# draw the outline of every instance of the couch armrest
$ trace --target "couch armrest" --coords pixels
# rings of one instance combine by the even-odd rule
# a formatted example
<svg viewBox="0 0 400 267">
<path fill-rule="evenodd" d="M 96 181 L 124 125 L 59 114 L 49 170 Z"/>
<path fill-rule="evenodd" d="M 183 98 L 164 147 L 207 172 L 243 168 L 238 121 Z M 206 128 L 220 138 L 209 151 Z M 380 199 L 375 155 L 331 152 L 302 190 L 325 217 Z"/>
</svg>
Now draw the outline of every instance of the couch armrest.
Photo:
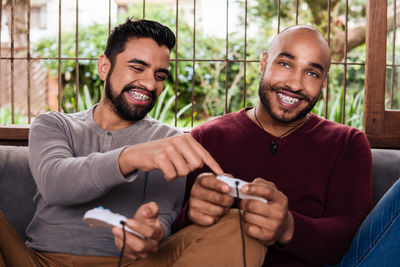
<svg viewBox="0 0 400 267">
<path fill-rule="evenodd" d="M 372 156 L 373 160 L 372 175 L 373 199 L 375 205 L 386 192 L 394 183 L 400 176 L 400 150 L 380 149 L 372 149 Z"/>
<path fill-rule="evenodd" d="M 33 197 L 36 192 L 36 185 L 29 169 L 28 154 L 28 147 L 12 146 L 0 146 L 0 209 L 16 231 L 25 240 L 25 230 L 32 218 L 34 212 Z"/>
</svg>

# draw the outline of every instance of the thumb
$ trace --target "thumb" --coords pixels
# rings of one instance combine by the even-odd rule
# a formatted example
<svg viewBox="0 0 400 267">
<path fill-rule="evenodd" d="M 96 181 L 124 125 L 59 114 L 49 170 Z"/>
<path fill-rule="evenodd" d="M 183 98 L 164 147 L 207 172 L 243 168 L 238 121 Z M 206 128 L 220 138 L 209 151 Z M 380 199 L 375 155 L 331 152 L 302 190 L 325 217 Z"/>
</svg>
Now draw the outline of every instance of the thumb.
<svg viewBox="0 0 400 267">
<path fill-rule="evenodd" d="M 149 202 L 140 206 L 136 213 L 134 217 L 136 219 L 151 219 L 156 219 L 158 218 L 159 206 L 154 202 Z"/>
</svg>

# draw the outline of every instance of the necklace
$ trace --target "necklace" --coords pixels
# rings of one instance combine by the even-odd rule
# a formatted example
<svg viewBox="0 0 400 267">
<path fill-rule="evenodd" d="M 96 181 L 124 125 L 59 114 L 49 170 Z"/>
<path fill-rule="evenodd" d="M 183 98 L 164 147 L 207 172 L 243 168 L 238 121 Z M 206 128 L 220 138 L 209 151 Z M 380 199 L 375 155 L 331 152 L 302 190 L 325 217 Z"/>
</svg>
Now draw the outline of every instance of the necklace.
<svg viewBox="0 0 400 267">
<path fill-rule="evenodd" d="M 278 138 L 279 139 L 287 135 L 305 123 L 308 119 L 308 115 L 309 117 L 308 113 L 305 120 L 300 122 L 285 132 L 276 138 Z M 270 150 L 272 154 L 275 154 L 277 152 L 278 144 L 273 140 L 271 140 L 270 146 Z M 266 131 L 258 119 L 256 115 L 256 106 L 254 109 L 254 116 L 257 122 L 261 128 L 265 131 Z"/>
</svg>

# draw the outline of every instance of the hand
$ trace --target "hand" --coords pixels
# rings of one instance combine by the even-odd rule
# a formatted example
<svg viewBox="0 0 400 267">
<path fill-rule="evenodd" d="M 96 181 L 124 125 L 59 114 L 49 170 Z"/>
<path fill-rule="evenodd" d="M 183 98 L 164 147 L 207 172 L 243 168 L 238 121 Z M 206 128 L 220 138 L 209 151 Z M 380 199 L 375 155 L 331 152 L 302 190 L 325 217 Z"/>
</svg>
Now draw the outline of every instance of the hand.
<svg viewBox="0 0 400 267">
<path fill-rule="evenodd" d="M 197 178 L 192 188 L 189 201 L 188 214 L 189 219 L 195 223 L 200 225 L 207 226 L 214 224 L 224 215 L 228 212 L 234 201 L 234 198 L 227 194 L 230 188 L 227 184 L 217 179 L 215 175 L 210 173 L 202 173 Z"/>
<path fill-rule="evenodd" d="M 287 243 L 292 239 L 294 228 L 294 224 L 292 215 L 288 210 L 288 199 L 283 193 L 279 191 L 273 183 L 257 177 L 253 182 L 243 186 L 241 190 L 244 193 L 262 197 L 268 200 L 268 203 L 264 203 L 256 200 L 246 199 L 241 201 L 241 207 L 244 212 L 245 230 L 248 235 L 259 240 L 266 245 L 272 245 L 276 242 L 283 244 Z"/>
<path fill-rule="evenodd" d="M 183 134 L 181 135 L 157 140 L 136 145 L 129 147 L 122 152 L 119 158 L 119 164 L 122 175 L 126 175 L 137 169 L 144 171 L 150 171 L 156 169 L 160 169 L 163 173 L 166 179 L 170 181 L 178 177 L 184 176 L 206 164 L 212 171 L 218 175 L 223 173 L 222 169 L 207 151 L 189 134 Z"/>
<path fill-rule="evenodd" d="M 144 240 L 131 233 L 126 230 L 126 241 L 124 253 L 124 256 L 130 259 L 145 258 L 151 253 L 157 252 L 159 246 L 159 242 L 163 237 L 165 235 L 158 216 L 159 206 L 154 202 L 149 202 L 139 207 L 134 216 L 133 219 L 127 219 L 125 223 L 131 229 L 143 235 L 146 239 Z M 112 232 L 114 235 L 114 240 L 117 247 L 121 252 L 123 244 L 123 229 L 120 227 L 113 227 Z"/>
</svg>

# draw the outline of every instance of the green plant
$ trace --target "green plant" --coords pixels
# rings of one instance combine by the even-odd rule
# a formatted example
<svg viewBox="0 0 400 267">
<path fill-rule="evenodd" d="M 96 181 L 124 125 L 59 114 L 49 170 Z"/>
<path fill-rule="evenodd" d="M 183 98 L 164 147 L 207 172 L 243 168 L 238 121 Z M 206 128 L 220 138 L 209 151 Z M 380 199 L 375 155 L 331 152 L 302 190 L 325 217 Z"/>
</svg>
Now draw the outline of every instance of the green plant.
<svg viewBox="0 0 400 267">
<path fill-rule="evenodd" d="M 170 85 L 166 85 L 163 91 L 160 95 L 153 109 L 148 114 L 155 119 L 165 123 L 169 123 L 171 125 L 175 126 L 175 113 L 171 111 L 172 106 L 175 102 L 176 96 L 172 89 Z M 192 102 L 179 109 L 176 115 L 176 118 L 179 120 L 182 115 L 190 108 L 192 107 Z M 185 119 L 183 123 L 181 122 L 179 126 L 181 127 L 185 127 L 189 124 L 190 120 Z"/>
<path fill-rule="evenodd" d="M 3 106 L 1 107 L 0 108 L 0 125 L 12 124 L 12 112 L 10 107 L 8 106 Z M 27 116 L 21 114 L 21 112 L 17 109 L 15 109 L 14 112 L 14 124 L 28 124 L 28 121 Z"/>
<path fill-rule="evenodd" d="M 320 99 L 314 107 L 312 111 L 315 114 L 324 118 L 327 114 L 327 119 L 333 121 L 337 122 L 342 123 L 343 111 L 343 95 L 344 91 L 342 86 L 339 89 L 330 87 L 329 94 L 330 101 L 328 101 L 328 106 L 327 110 L 328 114 L 325 113 L 326 104 L 324 98 Z M 362 130 L 363 128 L 363 108 L 364 90 L 361 90 L 355 93 L 346 94 L 346 101 L 344 109 L 345 115 L 345 124 L 351 126 L 355 127 Z"/>
<path fill-rule="evenodd" d="M 244 65 L 234 60 L 243 60 L 245 48 L 240 30 L 229 33 L 229 43 L 227 52 L 225 39 L 212 36 L 198 29 L 194 32 L 193 27 L 183 18 L 179 23 L 178 54 L 174 48 L 171 52 L 171 59 L 179 58 L 216 59 L 214 62 L 171 61 L 170 68 L 170 75 L 165 83 L 165 92 L 160 98 L 161 105 L 155 107 L 151 114 L 157 119 L 176 125 L 195 125 L 210 118 L 238 110 L 244 106 L 255 106 L 258 101 L 258 85 L 260 78 L 258 62 L 246 62 L 246 80 L 244 84 Z M 330 76 L 330 87 L 328 96 L 328 114 L 324 114 L 325 110 L 324 101 L 320 101 L 313 110 L 318 114 L 341 123 L 343 109 L 346 117 L 345 123 L 362 129 L 362 100 L 364 77 L 363 67 L 358 65 L 348 67 L 346 78 L 346 107 L 342 109 L 343 90 L 343 70 L 340 63 L 331 67 Z M 99 101 L 104 83 L 97 77 L 96 60 L 79 60 L 79 92 L 76 96 L 76 84 L 75 80 L 76 66 L 73 60 L 63 61 L 61 68 L 63 92 L 62 105 L 64 112 L 73 112 L 87 108 Z M 276 1 L 264 0 L 260 0 L 250 3 L 249 13 L 255 16 L 247 22 L 262 25 L 254 36 L 249 33 L 247 41 L 246 55 L 247 59 L 258 59 L 262 52 L 267 49 L 272 36 L 276 33 L 274 24 L 277 18 L 277 11 Z M 94 24 L 79 29 L 79 56 L 97 58 L 104 50 L 108 32 L 108 25 Z M 157 4 L 146 3 L 146 18 L 159 21 L 176 31 L 175 9 Z M 57 57 L 57 37 L 53 36 L 42 40 L 33 46 L 33 52 L 45 57 Z M 75 32 L 62 32 L 62 56 L 75 57 Z M 282 22 L 281 29 L 293 22 L 292 2 L 287 0 L 282 1 L 281 16 Z M 364 61 L 365 55 L 365 44 L 349 51 L 347 59 L 348 63 Z M 143 5 L 133 3 L 129 5 L 127 14 L 131 16 L 142 17 Z M 306 16 L 301 16 L 302 22 L 307 23 L 315 18 L 311 9 L 315 7 L 306 3 Z M 50 74 L 54 76 L 58 75 L 57 60 L 45 62 Z M 193 38 L 196 34 L 196 44 L 195 55 L 193 55 Z M 269 6 L 273 9 L 251 8 L 253 4 L 259 7 Z M 184 18 L 188 14 L 183 14 L 184 10 L 179 10 L 179 17 Z M 269 10 L 267 14 L 260 14 L 258 10 Z M 319 26 L 323 30 L 326 23 L 322 21 Z M 228 64 L 223 60 L 227 58 L 233 61 Z M 359 20 L 362 11 L 357 13 L 356 19 Z M 357 0 L 357 6 L 364 5 Z M 125 19 L 120 17 L 117 21 L 121 22 Z M 78 109 L 75 101 L 78 97 Z M 178 119 L 175 123 L 175 111 Z M 339 12 L 342 5 L 338 5 Z M 177 93 L 173 92 L 176 86 Z M 175 98 L 179 95 L 179 101 Z"/>
<path fill-rule="evenodd" d="M 88 109 L 98 102 L 97 98 L 94 100 L 91 94 L 87 85 L 83 85 L 83 93 L 79 92 L 78 95 L 78 109 L 77 109 L 75 97 L 70 97 L 69 102 L 64 100 L 61 104 L 62 110 L 66 113 L 70 113 L 76 111 L 74 110 L 82 111 Z M 102 87 L 102 86 L 93 89 L 97 91 L 97 95 L 101 95 Z"/>
</svg>

